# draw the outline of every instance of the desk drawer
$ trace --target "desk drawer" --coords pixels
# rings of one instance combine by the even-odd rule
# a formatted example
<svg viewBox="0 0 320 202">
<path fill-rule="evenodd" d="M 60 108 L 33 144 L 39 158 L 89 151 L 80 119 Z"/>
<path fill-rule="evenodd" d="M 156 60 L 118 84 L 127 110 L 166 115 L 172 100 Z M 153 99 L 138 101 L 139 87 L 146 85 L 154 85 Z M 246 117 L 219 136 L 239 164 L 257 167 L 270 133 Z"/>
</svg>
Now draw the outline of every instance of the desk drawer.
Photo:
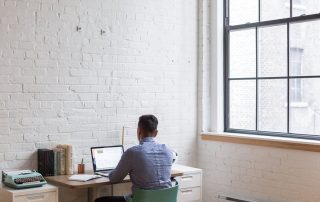
<svg viewBox="0 0 320 202">
<path fill-rule="evenodd" d="M 177 182 L 178 180 L 179 186 L 181 189 L 185 188 L 196 187 L 200 187 L 201 185 L 201 179 L 202 175 L 199 173 L 195 174 L 186 174 L 180 177 L 176 178 Z"/>
<path fill-rule="evenodd" d="M 195 188 L 190 188 L 180 189 L 178 193 L 178 202 L 187 202 L 200 201 L 201 199 L 201 188 L 199 187 L 193 187 Z"/>
<path fill-rule="evenodd" d="M 47 192 L 43 193 L 36 193 L 24 195 L 14 197 L 14 198 L 13 202 L 57 202 L 57 192 Z"/>
<path fill-rule="evenodd" d="M 132 183 L 129 182 L 129 183 L 114 184 L 113 187 L 113 195 L 115 196 L 119 196 L 128 195 L 132 194 L 132 189 L 131 191 Z"/>
</svg>

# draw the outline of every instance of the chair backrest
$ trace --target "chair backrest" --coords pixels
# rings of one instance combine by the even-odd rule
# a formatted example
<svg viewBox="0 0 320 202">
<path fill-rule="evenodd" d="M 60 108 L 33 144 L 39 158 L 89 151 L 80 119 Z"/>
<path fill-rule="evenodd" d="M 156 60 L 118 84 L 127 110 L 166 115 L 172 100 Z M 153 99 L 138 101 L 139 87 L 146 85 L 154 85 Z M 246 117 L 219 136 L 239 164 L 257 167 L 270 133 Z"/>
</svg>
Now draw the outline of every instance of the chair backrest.
<svg viewBox="0 0 320 202">
<path fill-rule="evenodd" d="M 169 188 L 154 190 L 146 190 L 138 189 L 134 191 L 134 195 L 132 201 L 133 202 L 177 202 L 178 186 L 177 184 L 176 186 Z"/>
</svg>

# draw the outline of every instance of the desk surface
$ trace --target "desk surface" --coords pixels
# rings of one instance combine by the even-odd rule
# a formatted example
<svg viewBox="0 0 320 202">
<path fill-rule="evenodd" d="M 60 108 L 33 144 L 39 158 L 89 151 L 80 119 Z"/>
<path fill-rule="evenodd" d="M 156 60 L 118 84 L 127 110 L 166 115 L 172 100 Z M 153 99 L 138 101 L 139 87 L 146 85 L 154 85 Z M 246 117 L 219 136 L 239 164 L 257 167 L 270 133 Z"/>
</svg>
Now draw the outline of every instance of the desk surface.
<svg viewBox="0 0 320 202">
<path fill-rule="evenodd" d="M 75 189 L 82 188 L 89 188 L 96 187 L 102 185 L 108 185 L 112 184 L 109 179 L 109 178 L 104 177 L 92 180 L 86 181 L 87 182 L 69 181 L 68 178 L 72 175 L 59 175 L 61 176 L 56 176 L 46 177 L 44 178 L 48 181 L 47 182 L 58 186 L 62 186 L 70 188 L 77 188 Z M 171 176 L 173 177 L 182 176 L 184 172 L 176 170 L 172 170 L 172 172 Z M 121 183 L 130 182 L 130 179 L 128 175 Z"/>
</svg>

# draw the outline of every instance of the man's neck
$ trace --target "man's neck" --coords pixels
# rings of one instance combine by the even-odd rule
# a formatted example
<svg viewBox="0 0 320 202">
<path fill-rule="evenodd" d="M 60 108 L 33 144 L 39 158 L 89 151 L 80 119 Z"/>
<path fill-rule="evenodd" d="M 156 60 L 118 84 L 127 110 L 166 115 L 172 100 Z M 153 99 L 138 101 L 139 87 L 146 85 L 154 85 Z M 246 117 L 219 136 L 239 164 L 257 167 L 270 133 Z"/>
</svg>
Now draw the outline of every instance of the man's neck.
<svg viewBox="0 0 320 202">
<path fill-rule="evenodd" d="M 146 136 L 148 137 L 143 137 L 140 141 L 140 143 L 145 142 L 150 142 L 154 141 L 154 137 L 152 136 Z"/>
</svg>

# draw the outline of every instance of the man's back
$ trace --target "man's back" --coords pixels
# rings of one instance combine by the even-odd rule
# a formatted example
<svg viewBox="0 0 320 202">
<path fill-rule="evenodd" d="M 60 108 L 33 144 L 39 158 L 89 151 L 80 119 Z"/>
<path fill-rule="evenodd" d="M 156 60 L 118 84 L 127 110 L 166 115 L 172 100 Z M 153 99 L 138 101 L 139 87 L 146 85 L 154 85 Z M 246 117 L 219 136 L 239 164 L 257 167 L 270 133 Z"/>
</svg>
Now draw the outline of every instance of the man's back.
<svg viewBox="0 0 320 202">
<path fill-rule="evenodd" d="M 132 152 L 132 157 L 134 160 L 132 169 L 130 174 L 133 184 L 139 188 L 146 189 L 155 189 L 171 187 L 171 181 L 170 179 L 171 175 L 172 157 L 172 153 L 166 145 L 156 143 L 153 138 L 146 138 L 142 140 L 140 145 L 130 148 L 130 152 Z"/>
<path fill-rule="evenodd" d="M 158 189 L 171 187 L 171 170 L 173 158 L 173 155 L 166 145 L 156 143 L 154 139 L 158 133 L 157 127 L 158 125 L 158 119 L 153 115 L 141 115 L 139 119 L 137 131 L 137 137 L 140 142 L 140 144 L 129 149 L 122 155 L 121 159 L 116 168 L 109 174 L 109 178 L 112 183 L 117 183 L 124 179 L 129 173 L 133 184 L 133 195 L 136 188 L 147 189 Z M 94 201 L 96 202 L 124 202 L 127 200 L 122 196 L 111 196 L 109 197 L 102 197 Z"/>
<path fill-rule="evenodd" d="M 129 173 L 133 184 L 133 188 L 150 189 L 157 189 L 171 187 L 171 182 L 170 178 L 171 176 L 172 158 L 172 153 L 166 145 L 155 143 L 154 138 L 148 137 L 140 141 L 140 144 L 129 149 L 125 152 L 117 167 L 114 171 L 110 173 L 109 177 L 111 182 L 117 182 L 121 180 Z"/>
</svg>

